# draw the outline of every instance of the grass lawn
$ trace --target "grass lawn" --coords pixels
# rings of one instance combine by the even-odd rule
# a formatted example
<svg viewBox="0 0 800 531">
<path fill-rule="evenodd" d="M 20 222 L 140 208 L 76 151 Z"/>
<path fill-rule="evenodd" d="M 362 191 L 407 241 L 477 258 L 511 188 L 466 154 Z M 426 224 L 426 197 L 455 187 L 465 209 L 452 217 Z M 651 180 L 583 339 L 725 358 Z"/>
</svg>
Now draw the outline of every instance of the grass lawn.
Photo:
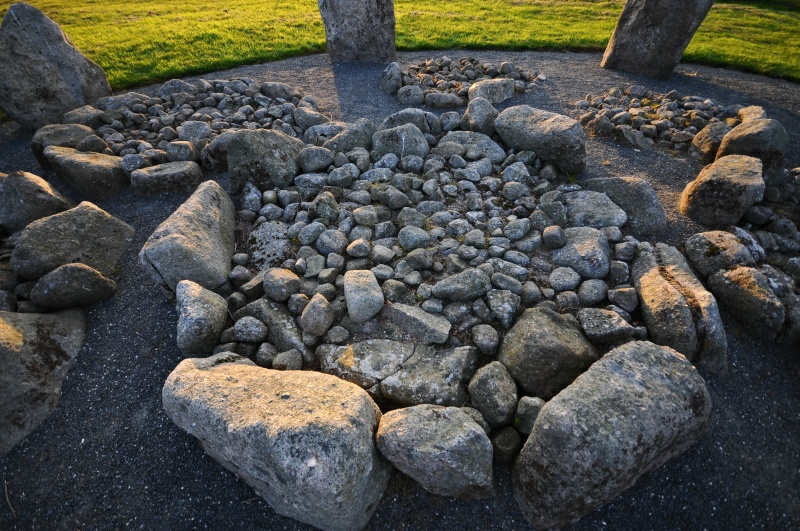
<svg viewBox="0 0 800 531">
<path fill-rule="evenodd" d="M 113 88 L 118 89 L 176 77 L 325 50 L 325 36 L 316 0 L 232 0 L 224 4 L 191 4 L 174 0 L 77 0 L 27 0 L 59 24 L 78 48 L 103 67 Z M 464 48 L 603 50 L 610 36 L 625 0 L 395 0 L 397 23 L 397 45 L 399 50 Z M 687 50 L 684 60 L 729 67 L 800 81 L 800 0 L 744 0 L 740 3 L 716 3 Z M 12 1 L 0 0 L 0 14 L 4 14 Z"/>
</svg>

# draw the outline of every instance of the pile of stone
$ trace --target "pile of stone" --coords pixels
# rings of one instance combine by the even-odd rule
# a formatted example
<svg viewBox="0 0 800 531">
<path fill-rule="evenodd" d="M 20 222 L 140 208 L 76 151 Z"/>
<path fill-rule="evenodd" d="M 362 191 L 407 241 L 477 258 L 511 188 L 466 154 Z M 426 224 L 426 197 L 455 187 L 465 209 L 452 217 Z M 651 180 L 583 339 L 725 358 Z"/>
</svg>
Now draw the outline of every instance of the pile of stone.
<svg viewBox="0 0 800 531">
<path fill-rule="evenodd" d="M 579 121 L 591 135 L 615 137 L 622 143 L 640 149 L 651 149 L 655 147 L 676 152 L 688 152 L 697 133 L 711 124 L 711 131 L 727 131 L 739 124 L 750 115 L 751 108 L 739 106 L 723 106 L 710 99 L 695 95 L 683 96 L 674 90 L 664 94 L 656 93 L 641 85 L 633 85 L 624 90 L 615 87 L 600 95 L 590 94 L 574 104 L 581 114 Z"/>
<path fill-rule="evenodd" d="M 250 484 L 280 513 L 328 529 L 364 527 L 395 466 L 437 495 L 480 498 L 493 495 L 492 461 L 515 464 L 515 494 L 526 515 L 537 525 L 565 525 L 620 493 L 644 473 L 687 449 L 705 430 L 711 405 L 706 389 L 690 361 L 714 371 L 725 371 L 727 348 L 717 305 L 676 248 L 637 240 L 664 230 L 667 218 L 652 188 L 640 178 L 608 178 L 563 185 L 565 172 L 579 173 L 586 162 L 582 127 L 567 117 L 520 105 L 498 112 L 488 100 L 475 98 L 464 115 L 405 109 L 376 124 L 363 119 L 353 123 L 319 123 L 289 134 L 276 128 L 231 131 L 217 163 L 228 168 L 233 192 L 239 192 L 238 211 L 217 184 L 208 180 L 155 232 L 140 253 L 141 262 L 179 307 L 177 342 L 188 358 L 171 375 L 163 390 L 165 410 L 177 424 L 202 440 L 207 452 Z M 554 442 L 579 428 L 593 458 L 578 460 Z M 543 468 L 528 464 L 542 459 L 551 462 L 573 494 L 566 503 Z M 642 408 L 659 412 L 654 422 L 631 421 Z M 585 466 L 603 472 L 597 481 L 583 481 Z M 611 426 L 625 437 L 605 440 L 603 426 Z M 624 457 L 632 448 L 643 449 L 634 462 Z M 619 377 L 619 363 L 638 377 Z M 253 429 L 269 418 L 269 430 Z M 678 376 L 665 383 L 661 371 Z"/>
<path fill-rule="evenodd" d="M 499 103 L 517 94 L 536 89 L 536 80 L 544 81 L 546 77 L 539 72 L 531 73 L 509 62 L 503 62 L 498 65 L 483 63 L 476 59 L 469 57 L 461 58 L 455 61 L 445 56 L 428 59 L 405 69 L 397 62 L 392 63 L 384 70 L 379 81 L 380 88 L 388 94 L 395 95 L 402 105 L 415 106 L 425 105 L 434 108 L 461 107 L 476 98 L 484 98 L 493 103 Z"/>
</svg>

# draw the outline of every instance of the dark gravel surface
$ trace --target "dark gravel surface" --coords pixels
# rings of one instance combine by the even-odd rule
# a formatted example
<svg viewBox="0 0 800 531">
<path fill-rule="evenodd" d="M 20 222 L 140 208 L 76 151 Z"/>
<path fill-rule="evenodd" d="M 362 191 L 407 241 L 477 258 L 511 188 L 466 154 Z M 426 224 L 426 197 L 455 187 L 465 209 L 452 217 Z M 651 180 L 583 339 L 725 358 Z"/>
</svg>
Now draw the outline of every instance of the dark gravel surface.
<svg viewBox="0 0 800 531">
<path fill-rule="evenodd" d="M 175 427 L 163 413 L 159 394 L 164 380 L 183 357 L 175 345 L 176 313 L 137 264 L 136 255 L 150 233 L 186 198 L 186 194 L 147 197 L 125 194 L 97 205 L 137 228 L 136 242 L 123 259 L 118 295 L 87 310 L 87 343 L 64 382 L 62 399 L 52 417 L 0 461 L 4 495 L 0 501 L 0 529 L 301 529 L 307 527 L 275 514 L 251 489 L 204 454 L 195 440 Z M 574 529 L 799 529 L 800 521 L 800 354 L 790 349 L 754 340 L 727 317 L 730 371 L 726 377 L 705 375 L 715 404 L 708 435 L 686 453 L 644 477 L 630 490 L 584 518 Z M 548 78 L 538 92 L 511 100 L 508 105 L 526 104 L 573 115 L 572 104 L 586 94 L 639 83 L 663 93 L 674 88 L 682 93 L 709 97 L 724 104 L 759 104 L 790 132 L 789 168 L 800 166 L 800 84 L 707 67 L 682 64 L 668 81 L 660 82 L 599 69 L 600 54 L 466 51 L 400 53 L 400 62 L 409 63 L 444 54 L 454 59 L 467 55 L 497 63 L 506 59 L 530 70 L 541 70 Z M 243 76 L 290 83 L 317 97 L 322 111 L 337 119 L 351 120 L 364 116 L 377 121 L 401 108 L 397 101 L 376 89 L 380 66 L 334 65 L 322 54 L 216 73 L 205 78 Z M 371 522 L 370 529 L 530 529 L 512 498 L 508 470 L 497 468 L 498 496 L 488 501 L 464 502 L 430 495 L 397 473 Z M 696 163 L 661 153 L 637 153 L 609 142 L 589 141 L 588 167 L 583 177 L 625 175 L 645 177 L 654 185 L 670 215 L 670 230 L 663 240 L 677 245 L 700 228 L 674 212 L 681 190 L 700 170 Z M 29 152 L 31 134 L 7 122 L 0 125 L 0 171 L 28 170 L 46 177 L 75 200 L 80 198 L 53 175 L 44 175 Z"/>
</svg>

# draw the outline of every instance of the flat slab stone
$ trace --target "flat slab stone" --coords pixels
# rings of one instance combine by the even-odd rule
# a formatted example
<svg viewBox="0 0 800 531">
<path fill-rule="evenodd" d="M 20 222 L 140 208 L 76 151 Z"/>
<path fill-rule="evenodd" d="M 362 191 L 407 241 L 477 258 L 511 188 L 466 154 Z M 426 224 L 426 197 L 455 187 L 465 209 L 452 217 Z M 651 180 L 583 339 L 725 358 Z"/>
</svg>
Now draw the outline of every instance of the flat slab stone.
<svg viewBox="0 0 800 531">
<path fill-rule="evenodd" d="M 43 153 L 49 164 L 59 176 L 91 199 L 99 199 L 108 197 L 128 187 L 130 182 L 122 167 L 120 157 L 96 153 L 80 152 L 72 148 L 56 146 L 48 146 Z"/>
<path fill-rule="evenodd" d="M 377 339 L 373 339 L 344 346 L 324 344 L 316 348 L 316 357 L 320 363 L 322 371 L 339 377 L 356 384 L 365 389 L 369 389 L 387 377 L 395 373 L 408 358 L 414 353 L 415 345 L 391 340 Z"/>
<path fill-rule="evenodd" d="M 167 192 L 196 186 L 203 178 L 202 168 L 194 161 L 177 161 L 135 170 L 130 174 L 131 186 L 134 190 L 145 193 L 154 193 Z"/>
<path fill-rule="evenodd" d="M 568 219 L 571 226 L 586 226 L 596 228 L 601 228 L 611 226 L 621 227 L 628 221 L 627 213 L 611 200 L 606 194 L 587 190 L 564 193 Z"/>
<path fill-rule="evenodd" d="M 439 344 L 447 342 L 452 325 L 444 316 L 431 314 L 418 307 L 399 303 L 395 303 L 387 306 L 382 310 L 381 315 L 394 324 L 398 325 L 401 329 L 416 341 L 422 344 Z"/>
</svg>

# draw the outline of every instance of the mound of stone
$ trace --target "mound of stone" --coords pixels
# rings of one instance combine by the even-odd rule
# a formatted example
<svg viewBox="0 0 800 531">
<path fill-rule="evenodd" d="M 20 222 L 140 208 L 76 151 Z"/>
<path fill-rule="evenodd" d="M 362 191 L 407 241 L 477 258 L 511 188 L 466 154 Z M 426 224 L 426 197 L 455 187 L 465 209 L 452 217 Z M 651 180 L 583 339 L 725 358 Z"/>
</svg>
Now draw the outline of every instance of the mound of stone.
<svg viewBox="0 0 800 531">
<path fill-rule="evenodd" d="M 711 398 L 703 380 L 686 358 L 673 350 L 646 342 L 630 342 L 606 354 L 566 389 L 544 405 L 514 467 L 513 478 L 514 496 L 521 510 L 531 524 L 542 529 L 569 525 L 596 507 L 608 502 L 635 484 L 640 477 L 690 448 L 703 436 L 710 418 Z"/>
<path fill-rule="evenodd" d="M 0 26 L 0 70 L 4 73 L 0 83 L 0 107 L 6 114 L 26 128 L 37 129 L 48 124 L 59 123 L 66 112 L 94 101 L 111 93 L 110 87 L 101 68 L 81 53 L 71 42 L 58 25 L 33 6 L 23 3 L 15 3 L 9 8 Z"/>
<path fill-rule="evenodd" d="M 168 377 L 162 392 L 165 412 L 177 425 L 199 440 L 209 455 L 248 484 L 280 514 L 320 528 L 341 530 L 360 529 L 366 526 L 386 488 L 392 469 L 376 449 L 374 438 L 382 414 L 369 396 L 357 386 L 328 375 L 312 372 L 285 372 L 259 368 L 248 360 L 231 353 L 222 353 L 206 359 L 186 359 Z M 222 393 L 228 398 L 223 401 L 218 399 Z"/>
</svg>

